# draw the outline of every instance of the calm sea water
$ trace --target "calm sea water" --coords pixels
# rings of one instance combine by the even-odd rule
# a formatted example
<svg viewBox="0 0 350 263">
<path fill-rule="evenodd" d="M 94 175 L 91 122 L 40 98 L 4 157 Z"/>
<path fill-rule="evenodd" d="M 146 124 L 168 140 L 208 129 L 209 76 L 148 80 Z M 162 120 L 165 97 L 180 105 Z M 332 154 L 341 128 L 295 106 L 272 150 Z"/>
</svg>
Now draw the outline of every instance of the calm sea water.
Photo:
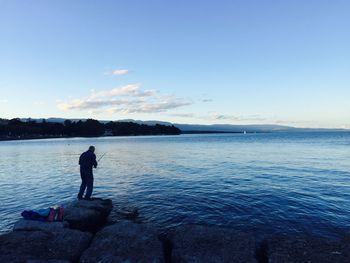
<svg viewBox="0 0 350 263">
<path fill-rule="evenodd" d="M 190 223 L 221 225 L 248 231 L 252 231 L 258 235 L 269 235 L 275 233 L 302 233 L 326 236 L 337 236 L 346 231 L 350 231 L 350 133 L 278 133 L 256 134 L 189 135 L 152 137 L 114 137 L 37 140 L 0 142 L 0 231 L 5 232 L 10 230 L 14 222 L 25 209 L 45 208 L 51 205 L 65 203 L 75 199 L 80 183 L 78 160 L 80 153 L 86 150 L 89 145 L 95 145 L 97 157 L 106 153 L 95 172 L 95 196 L 112 198 L 116 206 L 131 206 L 138 207 L 143 221 L 151 222 L 165 228 Z"/>
</svg>

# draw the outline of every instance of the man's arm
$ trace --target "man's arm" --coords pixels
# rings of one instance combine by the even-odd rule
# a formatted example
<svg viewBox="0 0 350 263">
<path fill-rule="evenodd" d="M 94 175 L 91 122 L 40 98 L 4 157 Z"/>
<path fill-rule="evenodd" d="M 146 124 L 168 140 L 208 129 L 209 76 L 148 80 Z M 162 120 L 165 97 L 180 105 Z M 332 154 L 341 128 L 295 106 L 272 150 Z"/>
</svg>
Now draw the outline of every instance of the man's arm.
<svg viewBox="0 0 350 263">
<path fill-rule="evenodd" d="M 97 168 L 97 165 L 96 156 L 97 155 L 93 154 L 93 164 L 94 168 Z"/>
</svg>

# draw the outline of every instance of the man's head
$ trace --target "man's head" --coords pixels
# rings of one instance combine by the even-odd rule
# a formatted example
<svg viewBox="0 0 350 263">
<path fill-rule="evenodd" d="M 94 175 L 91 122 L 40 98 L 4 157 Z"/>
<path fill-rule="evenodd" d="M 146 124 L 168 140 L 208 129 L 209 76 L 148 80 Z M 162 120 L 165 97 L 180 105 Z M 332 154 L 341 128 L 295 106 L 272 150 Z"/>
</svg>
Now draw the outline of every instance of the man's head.
<svg viewBox="0 0 350 263">
<path fill-rule="evenodd" d="M 94 146 L 90 146 L 89 148 L 89 152 L 90 151 L 94 153 L 95 149 L 95 147 Z"/>
</svg>

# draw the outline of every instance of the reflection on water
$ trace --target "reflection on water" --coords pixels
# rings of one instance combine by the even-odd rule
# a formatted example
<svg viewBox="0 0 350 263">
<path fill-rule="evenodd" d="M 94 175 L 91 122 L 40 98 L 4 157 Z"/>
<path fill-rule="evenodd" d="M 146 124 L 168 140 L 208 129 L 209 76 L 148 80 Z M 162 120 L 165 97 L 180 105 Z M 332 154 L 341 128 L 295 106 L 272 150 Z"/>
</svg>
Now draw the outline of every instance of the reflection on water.
<svg viewBox="0 0 350 263">
<path fill-rule="evenodd" d="M 115 204 L 121 206 L 130 205 L 138 207 L 143 220 L 152 222 L 162 227 L 171 227 L 186 223 L 195 223 L 221 225 L 252 231 L 260 235 L 267 235 L 276 232 L 301 232 L 329 236 L 334 236 L 344 230 L 350 230 L 350 133 L 271 133 L 273 134 L 192 135 L 152 137 L 116 137 L 60 139 L 0 142 L 1 165 L 0 170 L 0 232 L 8 231 L 24 209 L 40 208 L 55 204 L 66 203 L 75 198 L 80 184 L 78 157 L 90 145 L 95 145 L 97 157 L 106 153 L 95 172 L 95 186 L 94 195 L 112 198 Z"/>
</svg>

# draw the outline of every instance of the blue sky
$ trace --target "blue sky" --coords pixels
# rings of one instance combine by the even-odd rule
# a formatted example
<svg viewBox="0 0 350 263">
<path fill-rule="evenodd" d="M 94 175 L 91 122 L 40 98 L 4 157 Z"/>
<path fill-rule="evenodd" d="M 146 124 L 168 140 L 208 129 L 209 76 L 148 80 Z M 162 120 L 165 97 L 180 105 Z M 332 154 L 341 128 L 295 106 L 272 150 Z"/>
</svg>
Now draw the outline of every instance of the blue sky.
<svg viewBox="0 0 350 263">
<path fill-rule="evenodd" d="M 2 118 L 27 117 L 39 118 L 54 117 L 74 118 L 163 120 L 181 123 L 200 123 L 204 124 L 223 123 L 241 124 L 264 123 L 288 125 L 303 127 L 350 127 L 350 1 L 299 0 L 287 1 L 203 1 L 132 1 L 32 1 L 0 0 L 0 109 Z"/>
</svg>

